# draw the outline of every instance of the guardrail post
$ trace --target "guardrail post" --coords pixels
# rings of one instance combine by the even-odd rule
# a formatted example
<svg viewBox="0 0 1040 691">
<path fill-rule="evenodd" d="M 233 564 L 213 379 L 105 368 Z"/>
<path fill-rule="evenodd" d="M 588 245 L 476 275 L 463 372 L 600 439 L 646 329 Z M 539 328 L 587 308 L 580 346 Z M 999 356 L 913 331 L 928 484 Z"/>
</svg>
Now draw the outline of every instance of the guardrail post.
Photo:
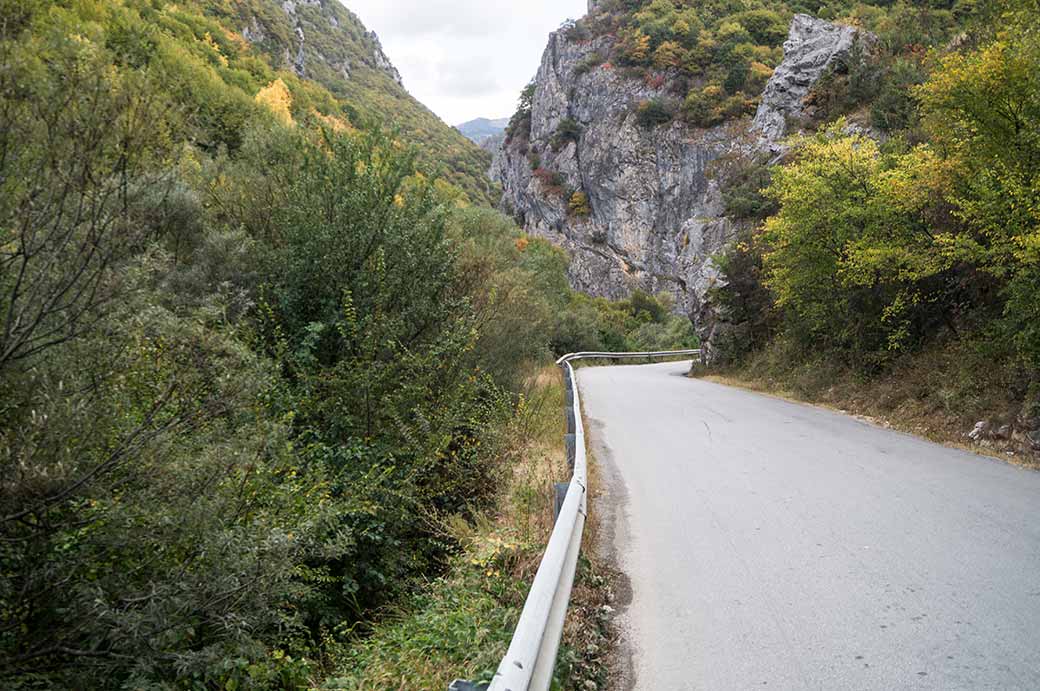
<svg viewBox="0 0 1040 691">
<path fill-rule="evenodd" d="M 467 680 L 456 679 L 448 686 L 448 691 L 485 691 L 489 688 L 489 684 L 476 684 Z"/>
<path fill-rule="evenodd" d="M 569 406 L 565 409 L 567 429 L 567 434 L 573 435 L 576 431 L 576 427 L 574 411 L 573 406 Z"/>
<path fill-rule="evenodd" d="M 570 486 L 570 482 L 565 482 L 561 483 L 554 483 L 554 507 L 553 514 L 554 524 L 558 517 Z"/>
<path fill-rule="evenodd" d="M 573 470 L 576 456 L 576 434 L 565 434 L 564 437 L 566 452 L 567 462 L 570 469 Z"/>
</svg>

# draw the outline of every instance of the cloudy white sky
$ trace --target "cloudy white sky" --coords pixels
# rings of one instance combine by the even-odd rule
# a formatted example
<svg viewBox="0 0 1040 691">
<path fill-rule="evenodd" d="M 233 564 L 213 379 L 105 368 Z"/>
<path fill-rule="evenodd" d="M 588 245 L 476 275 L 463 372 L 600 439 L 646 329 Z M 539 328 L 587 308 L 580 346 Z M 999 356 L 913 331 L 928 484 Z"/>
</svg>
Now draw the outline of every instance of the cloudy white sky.
<svg viewBox="0 0 1040 691">
<path fill-rule="evenodd" d="M 369 29 L 377 32 L 388 56 L 402 74 L 405 87 L 449 124 L 456 125 L 477 117 L 499 118 L 511 115 L 520 92 L 536 71 L 548 34 L 568 18 L 578 18 L 586 12 L 587 0 L 342 0 Z"/>
</svg>

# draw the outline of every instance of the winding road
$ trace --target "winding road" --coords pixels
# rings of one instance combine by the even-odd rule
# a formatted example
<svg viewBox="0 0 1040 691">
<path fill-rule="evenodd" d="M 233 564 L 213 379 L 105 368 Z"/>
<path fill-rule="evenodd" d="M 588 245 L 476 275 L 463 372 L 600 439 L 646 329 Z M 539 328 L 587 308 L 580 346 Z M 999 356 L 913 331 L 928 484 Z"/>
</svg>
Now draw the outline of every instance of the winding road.
<svg viewBox="0 0 1040 691">
<path fill-rule="evenodd" d="M 600 512 L 601 537 L 631 586 L 620 613 L 627 664 L 625 687 L 648 691 L 758 689 L 1040 689 L 1040 473 L 887 430 L 844 415 L 686 377 L 688 363 L 582 368 L 577 374 L 603 488 L 590 510 Z"/>
</svg>

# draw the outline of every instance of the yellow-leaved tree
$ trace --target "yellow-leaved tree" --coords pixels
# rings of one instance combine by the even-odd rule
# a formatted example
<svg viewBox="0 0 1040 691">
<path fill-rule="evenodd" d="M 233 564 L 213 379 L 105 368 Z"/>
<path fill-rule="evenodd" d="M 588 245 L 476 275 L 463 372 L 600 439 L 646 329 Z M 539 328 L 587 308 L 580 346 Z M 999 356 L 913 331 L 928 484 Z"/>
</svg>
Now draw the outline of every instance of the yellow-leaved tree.
<svg viewBox="0 0 1040 691">
<path fill-rule="evenodd" d="M 282 79 L 278 78 L 259 91 L 255 98 L 257 103 L 264 105 L 272 112 L 279 121 L 288 126 L 294 123 L 291 111 L 292 101 L 292 96 L 288 88 Z"/>
</svg>

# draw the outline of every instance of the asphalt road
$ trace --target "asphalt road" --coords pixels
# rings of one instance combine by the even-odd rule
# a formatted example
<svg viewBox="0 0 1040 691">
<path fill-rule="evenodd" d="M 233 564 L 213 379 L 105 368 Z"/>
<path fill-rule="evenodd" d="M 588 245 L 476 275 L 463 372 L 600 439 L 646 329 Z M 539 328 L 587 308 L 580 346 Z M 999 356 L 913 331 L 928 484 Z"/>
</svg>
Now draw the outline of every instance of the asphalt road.
<svg viewBox="0 0 1040 691">
<path fill-rule="evenodd" d="M 627 687 L 649 691 L 697 689 L 1040 689 L 1040 473 L 880 428 L 847 416 L 682 376 L 689 363 L 583 368 L 577 372 L 592 442 L 603 476 L 604 492 L 590 508 L 601 512 L 602 534 L 631 585 L 631 599 L 620 615 L 629 668 Z"/>
</svg>

